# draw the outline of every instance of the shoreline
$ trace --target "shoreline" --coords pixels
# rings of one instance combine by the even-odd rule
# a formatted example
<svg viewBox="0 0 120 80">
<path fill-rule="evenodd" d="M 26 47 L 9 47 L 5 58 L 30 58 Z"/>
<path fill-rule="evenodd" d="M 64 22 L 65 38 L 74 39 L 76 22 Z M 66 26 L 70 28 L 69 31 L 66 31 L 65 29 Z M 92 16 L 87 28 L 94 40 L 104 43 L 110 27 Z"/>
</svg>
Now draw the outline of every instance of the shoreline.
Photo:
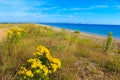
<svg viewBox="0 0 120 80">
<path fill-rule="evenodd" d="M 93 39 L 94 38 L 96 40 L 100 40 L 105 41 L 107 39 L 107 35 L 106 37 L 102 35 L 94 34 L 85 32 L 81 32 L 80 30 L 80 36 L 79 34 L 80 38 L 84 38 Z M 37 24 L 43 26 L 44 27 L 48 27 L 53 29 L 57 31 L 62 31 L 62 28 L 58 28 L 58 27 L 46 25 L 42 24 Z M 74 33 L 75 30 L 65 29 L 66 31 Z M 114 40 L 118 42 L 120 42 L 120 40 L 113 37 Z"/>
</svg>

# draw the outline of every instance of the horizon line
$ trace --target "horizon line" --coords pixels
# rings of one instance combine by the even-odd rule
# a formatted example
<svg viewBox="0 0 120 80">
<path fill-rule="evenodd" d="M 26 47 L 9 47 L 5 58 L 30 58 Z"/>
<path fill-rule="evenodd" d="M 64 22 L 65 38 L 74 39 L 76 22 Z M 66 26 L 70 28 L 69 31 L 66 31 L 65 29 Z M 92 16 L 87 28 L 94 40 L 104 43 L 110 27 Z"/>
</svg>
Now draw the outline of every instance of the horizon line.
<svg viewBox="0 0 120 80">
<path fill-rule="evenodd" d="M 99 24 L 95 23 L 78 23 L 66 22 L 0 22 L 0 24 L 18 24 L 22 23 L 23 24 L 27 23 L 36 24 L 46 24 L 50 23 L 55 24 L 77 24 L 90 25 L 113 25 L 120 26 L 120 24 L 101 24 L 97 23 Z"/>
</svg>

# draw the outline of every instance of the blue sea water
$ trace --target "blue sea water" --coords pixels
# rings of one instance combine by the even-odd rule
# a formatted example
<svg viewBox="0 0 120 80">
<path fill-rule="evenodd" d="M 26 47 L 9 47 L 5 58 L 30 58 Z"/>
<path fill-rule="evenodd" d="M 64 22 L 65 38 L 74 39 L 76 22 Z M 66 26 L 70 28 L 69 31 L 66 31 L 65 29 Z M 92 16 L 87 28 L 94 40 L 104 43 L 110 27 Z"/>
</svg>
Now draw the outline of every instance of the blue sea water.
<svg viewBox="0 0 120 80">
<path fill-rule="evenodd" d="M 113 37 L 117 39 L 120 39 L 120 25 L 103 25 L 89 24 L 78 24 L 64 23 L 41 23 L 43 24 L 55 27 L 60 28 L 62 28 L 72 30 L 79 30 L 80 32 L 84 32 L 88 33 L 95 34 L 103 36 L 107 36 L 109 32 L 112 32 L 113 33 Z"/>
</svg>

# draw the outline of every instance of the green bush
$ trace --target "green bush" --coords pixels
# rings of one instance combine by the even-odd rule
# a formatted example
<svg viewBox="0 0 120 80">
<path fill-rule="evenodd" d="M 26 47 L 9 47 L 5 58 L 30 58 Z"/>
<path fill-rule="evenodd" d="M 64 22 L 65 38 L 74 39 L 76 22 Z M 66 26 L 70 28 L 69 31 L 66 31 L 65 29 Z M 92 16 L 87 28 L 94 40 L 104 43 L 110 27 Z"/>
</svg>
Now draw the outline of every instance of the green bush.
<svg viewBox="0 0 120 80">
<path fill-rule="evenodd" d="M 75 33 L 79 33 L 81 32 L 77 30 L 75 31 L 73 32 Z"/>
<path fill-rule="evenodd" d="M 105 47 L 105 53 L 107 53 L 111 45 L 113 37 L 112 36 L 112 32 L 109 32 L 108 35 Z"/>
</svg>

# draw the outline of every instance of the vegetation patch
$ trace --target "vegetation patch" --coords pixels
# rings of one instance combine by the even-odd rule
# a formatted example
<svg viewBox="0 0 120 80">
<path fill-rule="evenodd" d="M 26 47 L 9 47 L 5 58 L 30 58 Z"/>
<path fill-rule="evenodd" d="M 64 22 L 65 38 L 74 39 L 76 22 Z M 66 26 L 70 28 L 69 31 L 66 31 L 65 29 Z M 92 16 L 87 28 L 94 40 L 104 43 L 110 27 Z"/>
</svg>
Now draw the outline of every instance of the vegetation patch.
<svg viewBox="0 0 120 80">
<path fill-rule="evenodd" d="M 30 80 L 37 80 L 41 79 L 46 80 L 49 78 L 51 80 L 87 80 L 85 79 L 92 80 L 110 80 L 110 79 L 114 80 L 118 80 L 120 77 L 120 55 L 118 54 L 119 48 L 119 44 L 114 42 L 111 43 L 111 36 L 110 38 L 105 40 L 106 41 L 99 41 L 99 43 L 98 44 L 95 38 L 90 39 L 85 37 L 79 37 L 83 35 L 73 33 L 66 30 L 57 30 L 53 28 L 44 26 L 43 25 L 33 24 L 0 24 L 0 28 L 7 28 L 8 30 L 6 33 L 6 38 L 4 38 L 0 44 L 0 79 L 5 80 L 27 79 Z M 105 51 L 106 49 L 107 54 L 106 56 Z M 116 47 L 112 46 L 115 45 Z M 112 40 L 114 40 L 113 37 Z M 41 45 L 43 46 L 38 46 Z"/>
</svg>

